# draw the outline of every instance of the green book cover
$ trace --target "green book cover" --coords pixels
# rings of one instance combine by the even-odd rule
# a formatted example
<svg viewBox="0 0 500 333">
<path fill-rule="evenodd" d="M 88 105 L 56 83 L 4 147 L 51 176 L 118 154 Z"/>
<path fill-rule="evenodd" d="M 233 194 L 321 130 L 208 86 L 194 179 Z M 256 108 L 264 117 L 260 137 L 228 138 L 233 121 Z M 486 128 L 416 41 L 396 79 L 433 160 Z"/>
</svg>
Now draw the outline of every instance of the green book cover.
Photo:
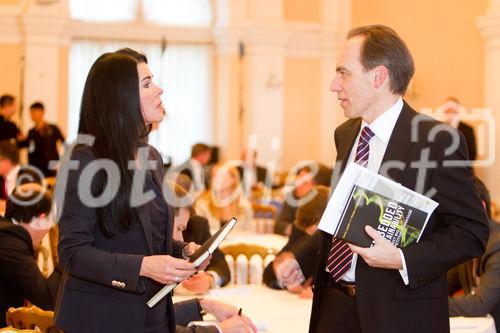
<svg viewBox="0 0 500 333">
<path fill-rule="evenodd" d="M 350 243 L 363 247 L 367 247 L 371 246 L 372 240 L 367 234 L 364 229 L 365 225 L 370 225 L 379 232 L 379 233 L 398 247 L 405 247 L 417 241 L 425 225 L 427 214 L 423 211 L 399 202 L 382 195 L 358 186 L 354 186 L 350 195 L 337 230 L 336 237 L 341 238 Z"/>
</svg>

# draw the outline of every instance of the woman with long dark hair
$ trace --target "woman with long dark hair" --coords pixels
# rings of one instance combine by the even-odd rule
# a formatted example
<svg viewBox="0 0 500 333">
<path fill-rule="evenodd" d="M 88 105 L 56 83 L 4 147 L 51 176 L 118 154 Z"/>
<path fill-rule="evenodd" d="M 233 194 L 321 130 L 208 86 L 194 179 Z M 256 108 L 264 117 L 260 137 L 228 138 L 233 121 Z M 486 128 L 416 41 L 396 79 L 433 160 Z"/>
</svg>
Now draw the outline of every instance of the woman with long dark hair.
<svg viewBox="0 0 500 333">
<path fill-rule="evenodd" d="M 59 222 L 60 237 L 58 246 L 60 261 L 65 271 L 56 307 L 56 325 L 67 332 L 175 332 L 175 325 L 170 294 L 151 309 L 145 304 L 164 284 L 182 281 L 196 273 L 195 266 L 184 259 L 195 249 L 194 243 L 188 244 L 172 240 L 174 209 L 166 203 L 162 195 L 163 167 L 159 153 L 146 143 L 150 126 L 163 120 L 164 112 L 161 99 L 162 89 L 154 84 L 145 56 L 130 49 L 125 49 L 112 53 L 105 53 L 97 59 L 90 70 L 84 88 L 80 112 L 79 135 L 88 135 L 94 140 L 92 144 L 76 146 L 71 155 L 71 161 L 77 161 L 77 166 L 69 170 Z"/>
</svg>

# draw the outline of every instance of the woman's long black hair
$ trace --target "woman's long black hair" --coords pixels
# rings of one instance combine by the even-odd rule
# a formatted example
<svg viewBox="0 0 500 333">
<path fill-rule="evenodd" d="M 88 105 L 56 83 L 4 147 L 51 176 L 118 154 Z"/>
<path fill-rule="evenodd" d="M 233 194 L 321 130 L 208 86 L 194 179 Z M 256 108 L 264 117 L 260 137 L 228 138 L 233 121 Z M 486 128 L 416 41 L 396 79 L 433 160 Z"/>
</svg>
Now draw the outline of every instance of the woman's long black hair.
<svg viewBox="0 0 500 333">
<path fill-rule="evenodd" d="M 139 90 L 139 79 L 137 66 L 139 62 L 148 62 L 145 56 L 138 57 L 128 53 L 141 54 L 129 49 L 125 52 L 105 53 L 98 58 L 90 69 L 85 85 L 82 98 L 78 133 L 92 135 L 95 139 L 92 150 L 97 159 L 107 159 L 113 161 L 118 167 L 120 175 L 120 185 L 116 195 L 110 203 L 98 209 L 97 214 L 98 225 L 103 233 L 109 237 L 113 237 L 113 230 L 127 231 L 132 223 L 138 218 L 136 212 L 130 205 L 130 200 L 133 177 L 133 172 L 128 167 L 128 162 L 134 160 L 138 146 L 144 142 L 148 132 L 141 110 L 141 106 Z M 108 182 L 108 176 L 104 171 L 96 174 L 97 194 L 100 195 Z"/>
</svg>

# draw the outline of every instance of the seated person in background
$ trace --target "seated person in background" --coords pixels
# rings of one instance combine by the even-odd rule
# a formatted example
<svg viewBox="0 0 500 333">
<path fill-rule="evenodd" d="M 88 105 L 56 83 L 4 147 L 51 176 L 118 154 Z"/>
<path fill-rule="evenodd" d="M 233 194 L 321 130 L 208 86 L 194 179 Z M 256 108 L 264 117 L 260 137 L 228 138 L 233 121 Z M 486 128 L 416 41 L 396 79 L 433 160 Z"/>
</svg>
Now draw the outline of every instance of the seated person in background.
<svg viewBox="0 0 500 333">
<path fill-rule="evenodd" d="M 239 175 L 235 167 L 218 164 L 212 169 L 211 186 L 210 190 L 205 193 L 195 202 L 195 213 L 208 219 L 210 230 L 217 230 L 233 217 L 237 218 L 238 222 L 235 227 L 236 229 L 252 230 L 251 224 L 253 215 L 251 204 L 242 194 Z"/>
<path fill-rule="evenodd" d="M 474 131 L 473 127 L 460 120 L 461 110 L 465 111 L 464 107 L 460 103 L 458 99 L 454 97 L 448 97 L 446 101 L 443 105 L 443 122 L 459 130 L 464 136 L 467 144 L 469 156 L 469 160 L 474 161 L 477 157 L 477 151 L 476 140 Z"/>
<path fill-rule="evenodd" d="M 28 182 L 42 183 L 41 175 L 40 175 L 28 166 L 22 166 L 18 163 L 20 159 L 19 155 L 19 151 L 15 143 L 3 140 L 5 141 L 0 141 L 0 213 L 3 213 L 5 209 L 5 201 L 17 184 L 30 183 Z"/>
<path fill-rule="evenodd" d="M 231 305 L 214 300 L 202 299 L 193 299 L 173 304 L 174 308 L 176 321 L 176 333 L 243 333 L 252 332 L 256 333 L 257 329 L 250 319 L 244 315 L 239 315 L 239 309 Z M 203 322 L 203 315 L 207 313 L 213 315 L 216 319 L 217 323 L 211 322 Z"/>
<path fill-rule="evenodd" d="M 245 148 L 242 152 L 241 156 L 242 164 L 237 167 L 238 172 L 242 183 L 244 193 L 246 197 L 248 197 L 252 189 L 259 185 L 267 185 L 271 186 L 272 179 L 269 180 L 269 184 L 266 183 L 266 178 L 267 172 L 266 168 L 260 166 L 256 164 L 257 158 L 257 151 L 253 149 L 247 149 Z"/>
<path fill-rule="evenodd" d="M 216 333 L 247 332 L 250 328 L 253 332 L 257 332 L 255 326 L 246 316 L 238 314 L 238 309 L 231 305 L 216 301 L 201 299 L 194 299 L 178 303 L 174 306 L 177 333 L 193 332 L 200 333 Z M 192 210 L 190 205 L 185 203 L 181 205 L 175 203 L 180 201 L 188 195 L 186 191 L 180 186 L 173 182 L 167 180 L 167 184 L 176 196 L 175 201 L 170 203 L 174 206 L 174 218 L 173 239 L 180 241 L 184 241 L 183 234 L 187 227 Z M 203 320 L 203 314 L 208 312 L 216 318 L 217 323 L 204 323 L 196 322 Z M 198 274 L 202 273 L 201 270 Z"/>
<path fill-rule="evenodd" d="M 213 254 L 210 263 L 205 270 L 200 272 L 189 279 L 182 282 L 182 287 L 196 294 L 203 294 L 208 293 L 209 289 L 222 287 L 230 281 L 230 271 L 224 255 L 218 248 Z M 202 245 L 205 241 L 211 237 L 208 221 L 206 218 L 196 215 L 191 215 L 185 229 L 182 233 L 185 242 L 193 242 Z M 187 192 L 191 185 L 191 180 L 186 176 L 182 174 L 174 175 L 177 184 Z"/>
<path fill-rule="evenodd" d="M 49 216 L 51 210 L 52 200 L 50 195 L 38 184 L 24 184 L 16 188 L 7 201 L 5 217 L 0 223 L 0 327 L 6 326 L 5 315 L 9 307 L 22 307 L 26 299 L 35 305 L 45 310 L 53 310 L 61 277 L 61 273 L 57 268 L 47 279 L 43 276 L 35 260 L 34 253 L 34 248 L 39 245 L 52 226 Z"/>
<path fill-rule="evenodd" d="M 206 169 L 211 159 L 212 152 L 210 146 L 203 143 L 198 143 L 193 145 L 191 149 L 191 155 L 190 159 L 179 165 L 174 167 L 173 171 L 183 174 L 189 177 L 193 184 L 195 192 L 199 193 L 205 189 L 206 179 Z"/>
<path fill-rule="evenodd" d="M 58 127 L 53 124 L 46 123 L 44 117 L 45 110 L 44 105 L 40 102 L 35 102 L 30 107 L 31 118 L 35 125 L 28 133 L 28 138 L 22 143 L 18 143 L 19 147 L 28 147 L 28 156 L 29 164 L 39 169 L 45 177 L 54 177 L 56 174 L 56 170 L 49 168 L 49 162 L 52 160 L 56 161 L 59 160 L 59 156 L 57 144 L 60 143 L 64 143 L 65 139 Z"/>
<path fill-rule="evenodd" d="M 204 271 L 200 271 L 192 277 L 182 282 L 182 286 L 192 292 L 198 294 L 205 294 L 211 289 L 225 286 L 230 280 L 230 271 L 224 255 L 218 248 L 212 255 L 212 258 L 210 263 Z M 184 242 L 194 242 L 201 245 L 212 236 L 211 235 L 207 219 L 201 216 L 195 215 L 190 217 L 186 228 L 183 232 Z"/>
<path fill-rule="evenodd" d="M 311 200 L 298 208 L 295 221 L 292 227 L 292 231 L 288 242 L 279 253 L 274 261 L 268 264 L 264 271 L 263 280 L 266 285 L 275 289 L 284 289 L 283 285 L 277 280 L 275 270 L 278 264 L 287 258 L 294 258 L 293 250 L 301 246 L 307 242 L 316 231 L 320 220 L 328 202 L 329 194 L 329 189 L 323 185 L 318 185 L 313 187 L 316 193 Z M 294 292 L 302 292 L 305 288 L 298 286 L 290 290 Z M 306 279 L 312 276 L 314 272 L 312 270 L 309 272 L 304 272 Z"/>
<path fill-rule="evenodd" d="M 490 236 L 486 246 L 485 252 L 482 256 L 463 263 L 448 272 L 449 306 L 449 310 L 450 316 L 465 316 L 474 317 L 485 316 L 490 313 L 494 318 L 496 327 L 500 329 L 500 224 L 491 220 L 490 201 L 489 193 L 485 185 L 477 178 L 475 178 L 475 184 L 479 195 L 484 206 L 490 222 Z M 455 295 L 453 294 L 462 289 L 464 293 Z"/>
<path fill-rule="evenodd" d="M 302 203 L 301 199 L 307 196 L 312 190 L 315 184 L 315 181 L 311 172 L 311 168 L 307 166 L 301 168 L 297 171 L 296 178 L 294 182 L 294 189 L 285 195 L 285 201 L 281 210 L 275 221 L 274 232 L 281 235 L 290 236 L 293 222 L 295 219 L 297 208 Z"/>
</svg>

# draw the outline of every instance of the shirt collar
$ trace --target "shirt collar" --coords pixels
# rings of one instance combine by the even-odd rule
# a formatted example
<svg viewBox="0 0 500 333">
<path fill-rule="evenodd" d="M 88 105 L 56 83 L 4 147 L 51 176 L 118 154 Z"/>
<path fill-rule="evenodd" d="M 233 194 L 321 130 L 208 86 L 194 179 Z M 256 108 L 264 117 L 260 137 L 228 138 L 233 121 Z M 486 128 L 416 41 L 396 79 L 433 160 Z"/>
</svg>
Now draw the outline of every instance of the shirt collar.
<svg viewBox="0 0 500 333">
<path fill-rule="evenodd" d="M 192 159 L 190 160 L 192 165 L 195 167 L 199 168 L 203 166 L 202 165 L 199 161 L 195 159 Z"/>
<path fill-rule="evenodd" d="M 20 165 L 17 165 L 7 174 L 6 179 L 8 182 L 15 181 L 19 172 L 20 168 Z"/>
<path fill-rule="evenodd" d="M 391 135 L 403 107 L 403 101 L 401 97 L 399 97 L 395 104 L 383 113 L 372 122 L 369 127 L 377 137 L 381 140 L 386 144 L 388 144 Z M 363 119 L 361 128 L 368 125 Z"/>
</svg>

